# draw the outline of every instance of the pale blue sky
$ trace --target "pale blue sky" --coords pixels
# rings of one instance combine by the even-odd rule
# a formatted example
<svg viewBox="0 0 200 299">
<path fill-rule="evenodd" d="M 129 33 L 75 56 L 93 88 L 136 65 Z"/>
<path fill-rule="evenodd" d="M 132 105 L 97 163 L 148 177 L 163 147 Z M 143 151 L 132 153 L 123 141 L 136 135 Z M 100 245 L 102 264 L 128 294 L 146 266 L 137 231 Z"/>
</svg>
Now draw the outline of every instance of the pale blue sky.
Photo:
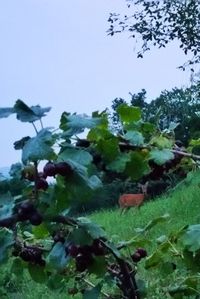
<svg viewBox="0 0 200 299">
<path fill-rule="evenodd" d="M 137 59 L 134 49 L 135 45 L 133 40 L 124 35 L 110 37 L 105 34 L 108 27 L 107 20 L 110 12 L 126 12 L 125 0 L 10 0 L 0 1 L 0 36 L 1 40 L 0 55 L 0 107 L 11 107 L 18 98 L 30 105 L 52 106 L 52 110 L 44 121 L 47 126 L 52 125 L 56 127 L 62 112 L 66 111 L 90 114 L 93 110 L 103 110 L 111 105 L 112 100 L 117 97 L 123 97 L 129 99 L 128 92 L 136 93 L 142 88 L 146 89 L 150 98 L 158 96 L 161 90 L 184 85 L 189 82 L 189 74 L 176 69 L 186 58 L 175 44 L 164 50 L 154 50 L 150 52 L 142 59 Z M 14 141 L 26 135 L 34 133 L 30 125 L 17 122 L 13 116 L 7 119 L 0 120 L 1 136 L 0 159 L 0 167 L 16 162 L 20 159 L 20 152 L 13 149 L 12 145 Z"/>
</svg>

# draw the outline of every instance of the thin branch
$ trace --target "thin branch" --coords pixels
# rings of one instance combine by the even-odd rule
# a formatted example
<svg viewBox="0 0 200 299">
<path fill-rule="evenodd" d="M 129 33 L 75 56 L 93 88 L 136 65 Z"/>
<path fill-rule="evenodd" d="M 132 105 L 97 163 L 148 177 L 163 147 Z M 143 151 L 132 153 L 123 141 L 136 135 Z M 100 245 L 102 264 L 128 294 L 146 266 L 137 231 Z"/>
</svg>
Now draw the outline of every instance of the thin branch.
<svg viewBox="0 0 200 299">
<path fill-rule="evenodd" d="M 44 128 L 43 125 L 43 123 L 41 117 L 39 120 L 41 125 L 42 130 Z"/>
</svg>

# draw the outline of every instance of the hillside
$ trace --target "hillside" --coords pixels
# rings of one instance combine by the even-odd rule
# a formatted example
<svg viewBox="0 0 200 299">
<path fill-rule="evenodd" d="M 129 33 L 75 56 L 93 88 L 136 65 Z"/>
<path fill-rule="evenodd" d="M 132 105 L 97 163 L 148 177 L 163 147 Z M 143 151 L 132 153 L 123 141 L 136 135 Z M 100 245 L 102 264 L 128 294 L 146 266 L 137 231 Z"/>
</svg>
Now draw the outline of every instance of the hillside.
<svg viewBox="0 0 200 299">
<path fill-rule="evenodd" d="M 120 210 L 118 209 L 97 212 L 90 216 L 91 219 L 103 226 L 108 234 L 115 243 L 122 240 L 128 240 L 135 235 L 135 228 L 140 227 L 144 227 L 149 221 L 167 213 L 170 215 L 170 220 L 151 229 L 147 236 L 147 240 L 156 240 L 156 238 L 164 235 L 168 235 L 173 231 L 178 230 L 187 224 L 195 224 L 200 223 L 200 202 L 199 193 L 200 189 L 199 185 L 200 179 L 200 171 L 198 171 L 183 182 L 173 191 L 158 199 L 146 202 L 139 210 L 133 208 L 122 216 L 120 216 Z M 20 283 L 13 278 L 11 282 L 15 291 L 18 290 L 19 297 L 13 296 L 10 292 L 6 298 L 13 298 L 34 299 L 39 297 L 52 299 L 55 298 L 55 293 L 45 287 L 30 280 L 29 275 L 26 275 L 26 279 Z M 166 298 L 170 298 L 160 290 L 160 278 L 156 272 L 156 270 L 145 271 L 143 267 L 139 268 L 139 277 L 142 277 L 149 285 L 151 294 L 150 294 L 145 298 L 157 299 Z M 162 278 L 162 285 L 173 283 L 177 278 L 181 279 L 182 272 L 178 272 L 178 269 L 174 274 L 170 276 L 170 281 L 168 276 Z M 73 297 L 66 295 L 66 288 L 63 293 L 57 293 L 56 297 L 60 299 L 72 298 L 77 299 L 81 298 L 78 295 Z M 148 253 L 151 254 L 154 248 L 150 246 L 147 246 Z M 10 289 L 6 289 L 6 293 L 10 291 Z M 34 288 L 34 294 L 32 291 Z"/>
</svg>

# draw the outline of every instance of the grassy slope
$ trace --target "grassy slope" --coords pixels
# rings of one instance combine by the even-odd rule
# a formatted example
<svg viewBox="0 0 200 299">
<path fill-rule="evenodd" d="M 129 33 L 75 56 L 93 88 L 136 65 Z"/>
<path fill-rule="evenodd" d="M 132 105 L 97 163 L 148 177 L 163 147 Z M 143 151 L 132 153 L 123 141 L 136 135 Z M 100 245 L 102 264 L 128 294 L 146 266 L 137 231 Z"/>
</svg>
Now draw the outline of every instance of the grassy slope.
<svg viewBox="0 0 200 299">
<path fill-rule="evenodd" d="M 181 185 L 172 193 L 154 201 L 146 202 L 139 211 L 133 208 L 122 216 L 120 216 L 119 208 L 107 211 L 103 211 L 93 214 L 90 218 L 104 227 L 110 237 L 116 240 L 128 240 L 133 236 L 135 227 L 142 227 L 154 218 L 162 215 L 166 213 L 170 214 L 171 219 L 168 223 L 162 224 L 157 227 L 153 228 L 149 234 L 149 238 L 155 238 L 161 235 L 166 234 L 181 227 L 186 224 L 191 224 L 200 223 L 200 188 L 198 185 L 200 181 L 200 171 L 193 176 L 191 181 Z M 51 299 L 55 298 L 59 299 L 70 298 L 69 295 L 52 294 L 44 287 L 27 281 L 20 292 L 14 296 L 10 296 L 6 298 L 25 299 L 31 299 L 40 297 L 42 299 L 48 298 Z M 155 298 L 157 299 L 162 298 L 158 293 L 156 296 L 152 295 L 151 298 Z"/>
</svg>

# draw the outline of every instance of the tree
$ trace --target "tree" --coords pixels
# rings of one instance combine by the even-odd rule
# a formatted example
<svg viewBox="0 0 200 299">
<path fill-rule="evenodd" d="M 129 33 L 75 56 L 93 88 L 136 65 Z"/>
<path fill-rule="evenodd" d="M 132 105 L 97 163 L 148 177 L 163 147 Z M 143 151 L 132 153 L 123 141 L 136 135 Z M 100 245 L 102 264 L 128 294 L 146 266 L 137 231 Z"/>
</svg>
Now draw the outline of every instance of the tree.
<svg viewBox="0 0 200 299">
<path fill-rule="evenodd" d="M 189 140 L 193 138 L 200 138 L 200 130 L 199 119 L 200 105 L 199 98 L 200 94 L 199 90 L 200 86 L 200 82 L 199 82 L 187 88 L 174 88 L 170 91 L 164 90 L 157 98 L 153 100 L 149 103 L 146 102 L 146 92 L 144 89 L 140 92 L 136 94 L 131 94 L 130 92 L 131 97 L 130 102 L 131 106 L 138 106 L 142 111 L 143 115 L 143 119 L 152 123 L 158 123 L 160 130 L 164 130 L 169 128 L 172 123 L 176 123 L 177 125 L 175 129 L 175 138 L 182 141 L 186 145 L 188 145 Z M 116 104 L 111 106 L 115 110 L 122 101 L 126 103 L 128 102 L 121 98 L 119 102 L 117 98 L 113 102 Z M 119 127 L 116 123 L 116 118 L 115 121 L 115 128 Z M 115 111 L 113 115 L 116 113 Z"/>
<path fill-rule="evenodd" d="M 161 1 L 143 0 L 126 0 L 128 4 L 129 9 L 134 8 L 130 15 L 125 15 L 123 16 L 117 13 L 111 13 L 108 22 L 110 23 L 110 27 L 108 30 L 108 34 L 112 36 L 117 33 L 125 32 L 129 32 L 134 39 L 139 37 L 142 41 L 141 50 L 138 51 L 137 56 L 142 58 L 144 53 L 150 50 L 154 46 L 161 48 L 166 47 L 167 44 L 172 41 L 177 40 L 180 44 L 179 46 L 186 55 L 192 56 L 184 65 L 179 67 L 184 70 L 186 66 L 191 65 L 191 66 L 200 62 L 200 7 L 199 0 L 165 0 Z"/>
</svg>

